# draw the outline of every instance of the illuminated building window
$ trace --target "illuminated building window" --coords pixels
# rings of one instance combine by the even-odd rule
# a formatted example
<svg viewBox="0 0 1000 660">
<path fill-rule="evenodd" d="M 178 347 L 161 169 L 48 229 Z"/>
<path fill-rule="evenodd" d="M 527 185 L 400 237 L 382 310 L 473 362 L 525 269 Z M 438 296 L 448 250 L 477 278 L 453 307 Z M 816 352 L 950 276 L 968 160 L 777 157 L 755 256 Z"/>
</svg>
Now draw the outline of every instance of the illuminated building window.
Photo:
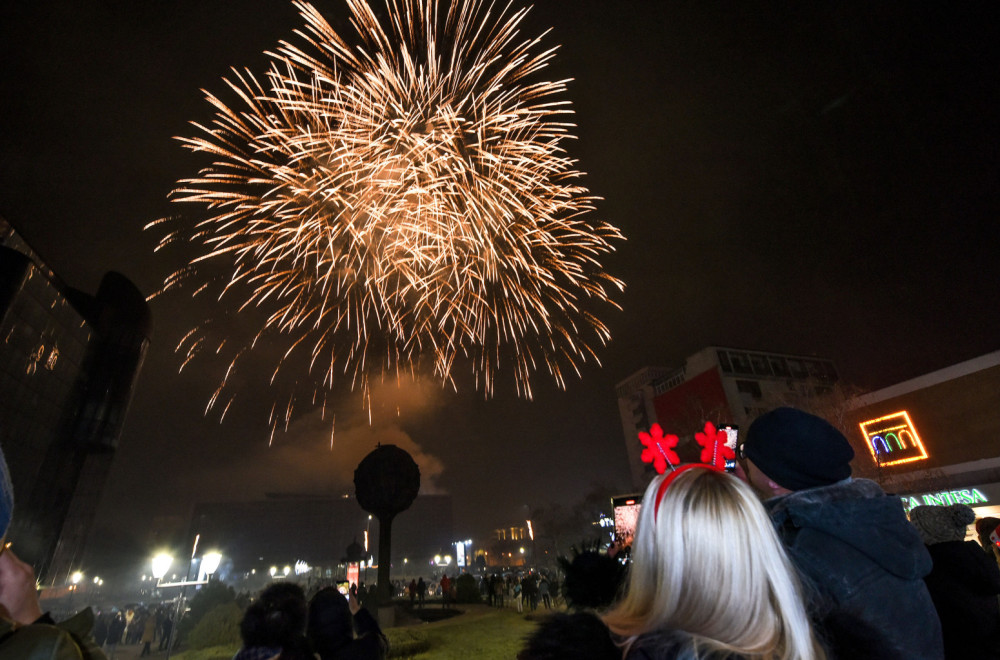
<svg viewBox="0 0 1000 660">
<path fill-rule="evenodd" d="M 914 426 L 906 411 L 902 411 L 860 423 L 860 427 L 874 461 L 883 466 L 888 466 L 926 459 L 928 455 Z"/>
</svg>

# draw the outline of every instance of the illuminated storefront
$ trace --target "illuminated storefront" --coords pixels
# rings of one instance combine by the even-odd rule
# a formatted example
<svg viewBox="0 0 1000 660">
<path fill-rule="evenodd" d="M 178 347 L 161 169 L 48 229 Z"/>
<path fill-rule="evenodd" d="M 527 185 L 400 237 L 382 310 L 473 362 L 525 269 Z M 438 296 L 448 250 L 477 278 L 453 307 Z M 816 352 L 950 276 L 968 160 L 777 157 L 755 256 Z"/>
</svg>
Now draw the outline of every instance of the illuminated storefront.
<svg viewBox="0 0 1000 660">
<path fill-rule="evenodd" d="M 907 510 L 918 505 L 945 506 L 958 503 L 970 505 L 979 517 L 1000 517 L 1000 350 L 857 398 L 852 403 L 856 431 L 869 449 L 869 455 L 855 457 L 855 473 L 878 480 L 886 491 L 900 495 Z"/>
</svg>

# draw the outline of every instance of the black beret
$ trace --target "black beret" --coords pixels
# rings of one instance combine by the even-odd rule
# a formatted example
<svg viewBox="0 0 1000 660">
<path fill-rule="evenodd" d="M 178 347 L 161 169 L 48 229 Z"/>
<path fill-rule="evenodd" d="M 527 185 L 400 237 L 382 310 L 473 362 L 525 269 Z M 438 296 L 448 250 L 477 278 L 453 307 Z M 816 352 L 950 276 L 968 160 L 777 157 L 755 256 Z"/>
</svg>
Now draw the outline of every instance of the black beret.
<svg viewBox="0 0 1000 660">
<path fill-rule="evenodd" d="M 854 451 L 843 434 L 824 419 L 791 407 L 781 407 L 760 416 L 751 424 L 743 445 L 744 454 L 766 475 L 782 487 L 793 491 L 831 484 L 851 476 L 850 462 L 854 456 Z"/>
</svg>

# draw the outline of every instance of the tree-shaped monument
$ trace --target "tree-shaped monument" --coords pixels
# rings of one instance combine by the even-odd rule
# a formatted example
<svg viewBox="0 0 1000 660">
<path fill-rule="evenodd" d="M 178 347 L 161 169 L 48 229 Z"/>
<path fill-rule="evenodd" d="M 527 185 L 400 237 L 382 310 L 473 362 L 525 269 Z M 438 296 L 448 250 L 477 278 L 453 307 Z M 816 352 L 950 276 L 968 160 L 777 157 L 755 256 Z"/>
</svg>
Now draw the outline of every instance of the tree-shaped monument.
<svg viewBox="0 0 1000 660">
<path fill-rule="evenodd" d="M 389 603 L 392 595 L 390 580 L 391 552 L 391 524 L 396 515 L 410 507 L 418 493 L 420 485 L 420 470 L 408 452 L 394 445 L 380 445 L 361 461 L 355 471 L 354 480 L 357 501 L 362 508 L 376 517 L 379 521 L 378 579 L 377 591 L 379 604 Z"/>
</svg>

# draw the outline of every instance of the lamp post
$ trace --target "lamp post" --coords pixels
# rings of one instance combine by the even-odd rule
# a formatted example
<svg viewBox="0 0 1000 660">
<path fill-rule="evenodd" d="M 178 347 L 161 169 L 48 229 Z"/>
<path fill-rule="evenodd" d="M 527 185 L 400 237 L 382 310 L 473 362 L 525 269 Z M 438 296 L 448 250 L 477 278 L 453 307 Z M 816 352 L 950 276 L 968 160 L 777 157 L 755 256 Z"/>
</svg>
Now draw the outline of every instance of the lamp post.
<svg viewBox="0 0 1000 660">
<path fill-rule="evenodd" d="M 187 572 L 184 580 L 178 582 L 166 583 L 161 582 L 173 560 L 168 554 L 162 553 L 153 558 L 153 575 L 157 580 L 157 588 L 181 586 L 182 590 L 178 598 L 175 610 L 175 616 L 167 646 L 167 651 L 165 660 L 169 660 L 171 651 L 174 643 L 182 612 L 182 608 L 186 595 L 186 587 L 191 586 L 204 585 L 209 583 L 211 575 L 217 571 L 222 559 L 221 553 L 211 552 L 204 554 L 201 561 L 201 569 L 206 575 L 206 580 L 188 580 L 197 550 L 200 534 L 195 537 Z"/>
<path fill-rule="evenodd" d="M 71 595 L 70 599 L 71 607 L 74 611 L 78 600 L 77 590 L 79 589 L 79 585 L 85 576 L 81 571 L 77 570 L 71 574 L 70 579 L 71 584 L 70 589 Z"/>
</svg>

